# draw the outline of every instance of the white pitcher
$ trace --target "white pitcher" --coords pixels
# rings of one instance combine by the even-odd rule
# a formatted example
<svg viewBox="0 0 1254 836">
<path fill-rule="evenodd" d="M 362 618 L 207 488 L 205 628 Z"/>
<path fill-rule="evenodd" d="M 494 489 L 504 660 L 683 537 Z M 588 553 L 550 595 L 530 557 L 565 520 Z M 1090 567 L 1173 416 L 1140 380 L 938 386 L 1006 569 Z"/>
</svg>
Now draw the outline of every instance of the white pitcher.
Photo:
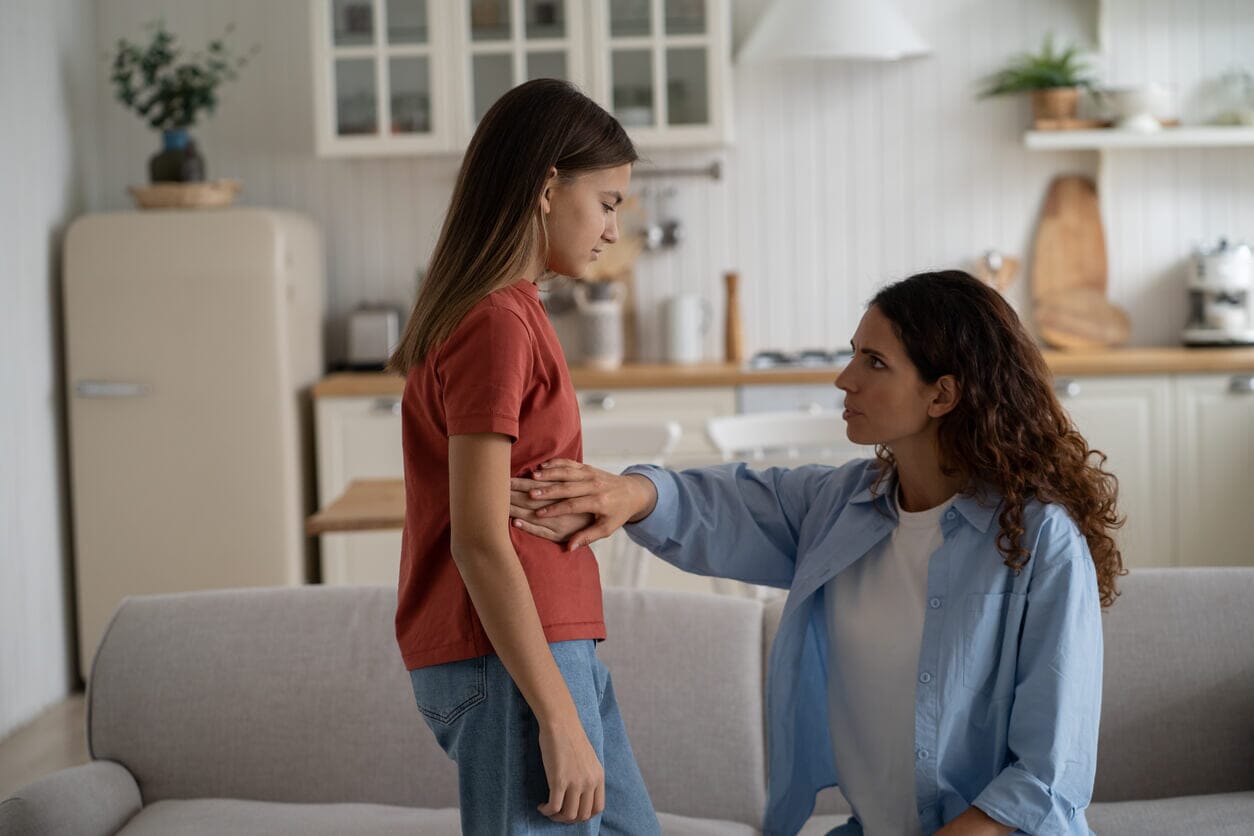
<svg viewBox="0 0 1254 836">
<path fill-rule="evenodd" d="M 665 360 L 672 363 L 700 363 L 704 358 L 704 336 L 711 325 L 712 311 L 711 304 L 697 294 L 685 293 L 673 296 L 666 300 L 664 311 Z"/>
</svg>

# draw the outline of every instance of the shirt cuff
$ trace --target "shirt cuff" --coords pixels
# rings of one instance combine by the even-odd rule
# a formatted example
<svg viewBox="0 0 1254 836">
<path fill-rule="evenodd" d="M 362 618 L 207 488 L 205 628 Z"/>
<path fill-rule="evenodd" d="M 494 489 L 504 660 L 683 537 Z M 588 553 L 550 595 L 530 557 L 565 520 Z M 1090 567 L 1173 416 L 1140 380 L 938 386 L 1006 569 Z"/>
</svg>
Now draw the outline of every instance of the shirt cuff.
<svg viewBox="0 0 1254 836">
<path fill-rule="evenodd" d="M 977 797 L 972 804 L 1000 823 L 1026 833 L 1042 836 L 1068 833 L 1067 828 L 1054 813 L 1061 799 L 1055 797 L 1051 789 L 1019 765 L 1013 764 L 1004 769 Z M 1065 810 L 1070 810 L 1070 818 L 1074 818 L 1074 810 L 1064 803 Z"/>
<path fill-rule="evenodd" d="M 625 524 L 624 529 L 632 540 L 650 550 L 660 547 L 666 543 L 677 525 L 678 513 L 677 490 L 668 471 L 652 465 L 634 465 L 623 471 L 623 475 L 636 474 L 643 475 L 653 483 L 657 494 L 655 506 L 648 516 L 638 522 Z"/>
</svg>

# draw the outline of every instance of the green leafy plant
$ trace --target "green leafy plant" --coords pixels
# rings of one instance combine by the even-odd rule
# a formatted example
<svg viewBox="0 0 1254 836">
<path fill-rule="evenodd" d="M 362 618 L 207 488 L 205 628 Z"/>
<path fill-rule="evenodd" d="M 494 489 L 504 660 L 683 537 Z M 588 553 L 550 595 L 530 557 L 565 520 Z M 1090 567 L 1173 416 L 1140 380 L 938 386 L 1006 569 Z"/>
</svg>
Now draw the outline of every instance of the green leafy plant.
<svg viewBox="0 0 1254 836">
<path fill-rule="evenodd" d="M 1024 53 L 1012 59 L 1007 66 L 990 77 L 981 96 L 988 96 L 1056 88 L 1081 87 L 1092 90 L 1094 84 L 1089 65 L 1082 59 L 1078 48 L 1073 44 L 1059 50 L 1055 45 L 1052 33 L 1046 35 L 1040 53 Z"/>
<path fill-rule="evenodd" d="M 254 46 L 247 55 L 236 57 L 224 42 L 234 29 L 233 24 L 227 27 L 222 37 L 209 41 L 204 52 L 196 52 L 184 58 L 176 37 L 166 29 L 163 21 L 156 21 L 144 27 L 152 31 L 151 41 L 145 46 L 120 38 L 112 61 L 111 76 L 117 100 L 140 115 L 153 128 L 164 130 L 193 127 L 202 112 L 212 114 L 217 106 L 217 89 L 223 82 L 237 79 L 237 73 L 260 48 Z"/>
</svg>

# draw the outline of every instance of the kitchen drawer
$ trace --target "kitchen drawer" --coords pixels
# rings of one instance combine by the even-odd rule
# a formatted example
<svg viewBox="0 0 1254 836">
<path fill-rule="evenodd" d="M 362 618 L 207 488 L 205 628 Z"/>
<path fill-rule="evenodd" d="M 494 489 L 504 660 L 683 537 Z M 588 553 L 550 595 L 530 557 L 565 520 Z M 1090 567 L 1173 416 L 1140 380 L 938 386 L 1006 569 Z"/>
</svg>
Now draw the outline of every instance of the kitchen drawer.
<svg viewBox="0 0 1254 836">
<path fill-rule="evenodd" d="M 744 414 L 780 411 L 796 411 L 810 412 L 843 410 L 844 393 L 830 383 L 820 384 L 780 385 L 770 384 L 751 384 L 738 387 L 738 400 L 739 412 Z"/>
<path fill-rule="evenodd" d="M 620 416 L 626 418 L 650 418 L 675 421 L 681 425 L 683 436 L 667 462 L 679 468 L 722 461 L 717 451 L 706 439 L 705 423 L 709 418 L 736 413 L 736 396 L 734 387 L 698 387 L 694 388 L 583 390 L 578 393 L 582 416 Z"/>
</svg>

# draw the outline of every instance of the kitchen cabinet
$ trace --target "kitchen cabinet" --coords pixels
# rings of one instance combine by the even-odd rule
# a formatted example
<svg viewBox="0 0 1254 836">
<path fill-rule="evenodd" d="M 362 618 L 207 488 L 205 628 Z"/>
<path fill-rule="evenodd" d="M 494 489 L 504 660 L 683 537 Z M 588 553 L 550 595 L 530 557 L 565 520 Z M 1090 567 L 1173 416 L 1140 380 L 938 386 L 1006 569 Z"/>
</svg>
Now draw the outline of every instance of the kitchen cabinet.
<svg viewBox="0 0 1254 836">
<path fill-rule="evenodd" d="M 597 415 L 673 420 L 680 424 L 683 434 L 677 446 L 668 459 L 668 464 L 678 469 L 722 462 L 720 454 L 706 438 L 705 425 L 708 418 L 736 413 L 736 388 L 724 387 L 589 390 L 578 392 L 581 414 L 586 417 Z"/>
<path fill-rule="evenodd" d="M 532 78 L 555 77 L 572 81 L 619 118 L 640 148 L 716 146 L 730 141 L 730 0 L 355 0 L 316 0 L 311 18 L 317 152 L 328 157 L 462 152 L 485 110 L 506 90 Z"/>
<path fill-rule="evenodd" d="M 342 494 L 350 481 L 359 478 L 404 477 L 400 429 L 400 398 L 396 396 L 381 397 L 318 398 L 315 405 L 317 468 L 319 507 L 325 507 Z M 375 584 L 396 584 L 401 543 L 401 530 L 321 534 L 322 581 L 334 585 Z"/>
<path fill-rule="evenodd" d="M 640 147 L 686 147 L 724 144 L 730 140 L 730 3 L 726 0 L 595 0 L 591 5 L 591 65 L 594 97 L 620 120 Z"/>
<path fill-rule="evenodd" d="M 1177 565 L 1173 519 L 1174 491 L 1172 380 L 1166 375 L 1117 377 L 1056 377 L 1055 389 L 1063 406 L 1092 448 L 1107 454 L 1105 469 L 1119 478 L 1118 508 L 1127 520 L 1116 536 L 1126 567 L 1135 568 Z"/>
<path fill-rule="evenodd" d="M 440 0 L 319 0 L 313 3 L 311 20 L 317 151 L 322 156 L 360 156 L 405 153 L 445 152 L 451 149 L 457 135 L 453 79 L 454 59 L 453 42 L 447 35 L 453 5 Z"/>
<path fill-rule="evenodd" d="M 1231 375 L 1195 375 L 1177 379 L 1176 417 L 1178 432 L 1176 495 L 1176 521 L 1181 562 L 1195 565 L 1246 566 L 1254 564 L 1254 512 L 1251 507 L 1254 479 L 1254 373 Z"/>
</svg>

